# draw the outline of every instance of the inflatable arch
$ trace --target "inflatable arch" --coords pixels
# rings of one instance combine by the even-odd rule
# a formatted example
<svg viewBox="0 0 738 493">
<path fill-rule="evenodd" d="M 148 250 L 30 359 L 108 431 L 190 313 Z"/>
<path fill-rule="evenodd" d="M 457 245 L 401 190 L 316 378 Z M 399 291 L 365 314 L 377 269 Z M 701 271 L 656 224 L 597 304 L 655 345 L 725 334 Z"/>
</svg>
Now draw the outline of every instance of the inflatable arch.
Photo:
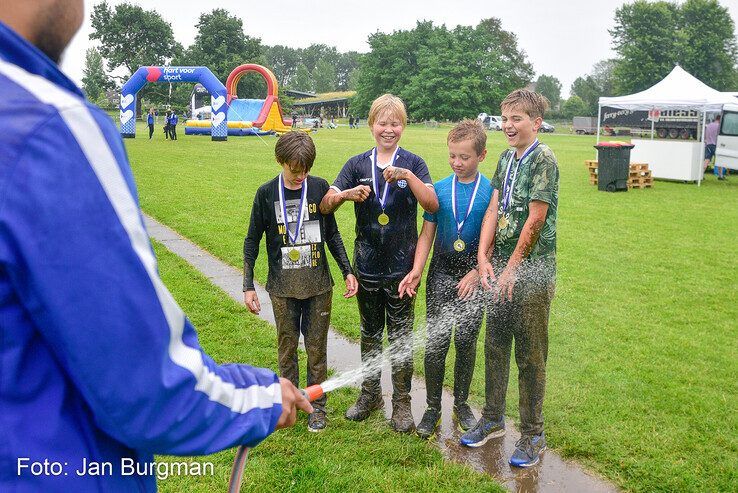
<svg viewBox="0 0 738 493">
<path fill-rule="evenodd" d="M 212 116 L 211 121 L 211 139 L 218 141 L 226 140 L 228 135 L 227 120 L 230 97 L 225 87 L 207 67 L 175 67 L 149 66 L 139 68 L 123 86 L 121 91 L 120 106 L 120 132 L 123 138 L 134 138 L 136 130 L 135 125 L 135 118 L 137 93 L 148 83 L 162 82 L 166 83 L 193 82 L 199 82 L 206 88 L 211 95 Z"/>
</svg>

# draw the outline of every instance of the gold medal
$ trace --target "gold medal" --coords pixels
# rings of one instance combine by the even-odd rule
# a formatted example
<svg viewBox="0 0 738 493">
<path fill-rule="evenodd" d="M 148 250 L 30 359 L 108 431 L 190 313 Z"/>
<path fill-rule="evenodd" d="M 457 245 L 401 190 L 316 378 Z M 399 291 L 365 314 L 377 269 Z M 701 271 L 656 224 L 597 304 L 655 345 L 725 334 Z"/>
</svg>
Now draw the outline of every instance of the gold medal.
<svg viewBox="0 0 738 493">
<path fill-rule="evenodd" d="M 501 216 L 498 221 L 498 226 L 499 230 L 502 230 L 507 228 L 509 224 L 508 220 L 507 215 L 501 215 Z"/>
<path fill-rule="evenodd" d="M 460 238 L 458 238 L 453 244 L 454 249 L 458 252 L 462 252 L 465 248 L 466 246 L 464 241 Z"/>
<path fill-rule="evenodd" d="M 388 215 L 383 212 L 378 216 L 378 223 L 382 226 L 386 226 L 389 222 L 390 220 Z"/>
<path fill-rule="evenodd" d="M 294 248 L 289 251 L 288 255 L 291 261 L 295 262 L 299 261 L 300 257 L 300 252 L 295 248 Z"/>
</svg>

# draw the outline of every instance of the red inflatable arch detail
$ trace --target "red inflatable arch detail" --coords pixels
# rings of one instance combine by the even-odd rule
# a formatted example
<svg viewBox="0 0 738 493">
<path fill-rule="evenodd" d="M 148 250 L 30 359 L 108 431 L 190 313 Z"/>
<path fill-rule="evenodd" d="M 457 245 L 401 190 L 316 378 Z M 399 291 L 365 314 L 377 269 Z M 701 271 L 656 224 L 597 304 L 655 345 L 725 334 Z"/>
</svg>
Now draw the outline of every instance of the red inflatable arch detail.
<svg viewBox="0 0 738 493">
<path fill-rule="evenodd" d="M 270 70 L 263 66 L 256 64 L 242 64 L 234 69 L 229 75 L 226 82 L 226 88 L 228 92 L 228 102 L 238 97 L 237 94 L 237 85 L 243 75 L 248 72 L 257 72 L 263 77 L 267 85 L 267 99 L 275 99 L 278 95 L 278 87 L 276 78 Z"/>
</svg>

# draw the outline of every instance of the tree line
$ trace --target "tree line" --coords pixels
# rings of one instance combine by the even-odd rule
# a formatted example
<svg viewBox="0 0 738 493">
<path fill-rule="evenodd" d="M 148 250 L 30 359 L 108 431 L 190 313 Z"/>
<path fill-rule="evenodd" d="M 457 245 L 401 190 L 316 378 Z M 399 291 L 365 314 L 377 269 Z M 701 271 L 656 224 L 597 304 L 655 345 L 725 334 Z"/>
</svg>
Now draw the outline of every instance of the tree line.
<svg viewBox="0 0 738 493">
<path fill-rule="evenodd" d="M 93 7 L 91 39 L 99 44 L 87 52 L 83 86 L 92 100 L 98 101 L 105 89 L 117 87 L 141 65 L 207 65 L 222 82 L 234 67 L 245 62 L 259 63 L 271 68 L 282 86 L 309 92 L 357 90 L 351 101 L 351 113 L 366 115 L 372 100 L 387 91 L 404 98 L 411 120 L 456 120 L 483 112 L 495 113 L 507 92 L 534 82 L 534 71 L 515 35 L 503 29 L 500 19 L 485 19 L 475 26 L 457 26 L 453 28 L 422 20 L 412 29 L 369 35 L 369 53 L 339 52 L 336 48 L 317 43 L 306 48 L 262 45 L 260 39 L 245 34 L 242 20 L 220 8 L 200 15 L 194 42 L 186 49 L 174 39 L 172 26 L 155 11 L 124 3 L 112 8 L 105 1 Z M 615 96 L 643 90 L 662 79 L 677 64 L 717 90 L 738 90 L 738 56 L 734 20 L 718 0 L 687 0 L 683 3 L 637 0 L 615 10 L 615 26 L 610 32 L 616 57 L 600 61 L 572 83 L 568 100 L 561 99 L 561 82 L 552 75 L 542 74 L 535 80 L 537 90 L 551 100 L 554 118 L 596 114 L 599 96 Z M 172 85 L 161 84 L 146 86 L 141 96 L 154 103 L 187 104 L 191 88 L 186 85 Z M 265 97 L 265 86 L 257 74 L 244 75 L 238 88 L 239 97 Z"/>
<path fill-rule="evenodd" d="M 555 77 L 542 75 L 538 79 L 537 88 L 555 104 L 560 104 L 558 114 L 567 118 L 577 115 L 597 116 L 599 96 L 618 96 L 642 91 L 663 79 L 677 64 L 709 86 L 721 91 L 738 91 L 738 51 L 736 40 L 735 23 L 728 10 L 716 0 L 687 0 L 682 3 L 638 0 L 616 9 L 614 27 L 610 32 L 616 57 L 598 62 L 588 74 L 579 77 L 572 83 L 569 100 L 561 101 L 561 84 Z"/>
<path fill-rule="evenodd" d="M 340 53 L 336 48 L 317 43 L 306 48 L 262 45 L 260 39 L 245 34 L 242 20 L 223 9 L 216 9 L 200 15 L 193 44 L 184 48 L 174 37 L 172 26 L 154 10 L 146 10 L 139 6 L 126 3 L 118 4 L 113 8 L 105 1 L 94 6 L 91 17 L 92 31 L 89 39 L 99 42 L 86 52 L 83 86 L 90 100 L 103 102 L 106 90 L 119 88 L 138 67 L 152 65 L 207 66 L 222 83 L 234 68 L 243 63 L 255 63 L 267 66 L 274 72 L 280 84 L 297 90 L 321 92 L 349 90 L 355 78 L 360 56 L 357 52 Z M 188 104 L 191 86 L 186 84 L 173 84 L 170 91 L 169 84 L 155 84 L 144 87 L 140 96 L 153 104 L 169 104 L 182 108 Z M 245 74 L 237 89 L 239 97 L 263 98 L 266 94 L 266 87 L 258 74 Z"/>
</svg>

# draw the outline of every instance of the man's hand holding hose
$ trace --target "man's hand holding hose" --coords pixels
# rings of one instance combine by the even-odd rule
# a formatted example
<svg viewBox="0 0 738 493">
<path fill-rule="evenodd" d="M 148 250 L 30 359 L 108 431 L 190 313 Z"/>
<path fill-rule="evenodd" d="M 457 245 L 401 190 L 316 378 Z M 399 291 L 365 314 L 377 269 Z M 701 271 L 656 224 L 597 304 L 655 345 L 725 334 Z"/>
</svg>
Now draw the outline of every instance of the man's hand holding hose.
<svg viewBox="0 0 738 493">
<path fill-rule="evenodd" d="M 307 413 L 313 413 L 313 407 L 302 392 L 291 383 L 288 379 L 280 378 L 282 394 L 282 412 L 276 426 L 276 430 L 293 426 L 296 421 L 297 413 L 297 409 L 301 409 Z"/>
</svg>

